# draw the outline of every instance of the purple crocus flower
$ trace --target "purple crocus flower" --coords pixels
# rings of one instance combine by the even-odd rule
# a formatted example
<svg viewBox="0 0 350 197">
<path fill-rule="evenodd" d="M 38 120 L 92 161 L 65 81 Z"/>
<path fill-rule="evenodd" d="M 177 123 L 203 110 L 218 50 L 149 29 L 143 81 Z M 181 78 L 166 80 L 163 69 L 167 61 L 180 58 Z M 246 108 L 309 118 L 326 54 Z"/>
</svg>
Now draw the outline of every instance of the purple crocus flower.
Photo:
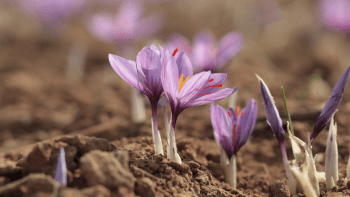
<svg viewBox="0 0 350 197">
<path fill-rule="evenodd" d="M 85 7 L 86 0 L 14 0 L 13 3 L 18 6 L 26 12 L 31 15 L 35 17 L 43 23 L 44 27 L 57 31 L 66 23 L 69 18 L 78 13 Z"/>
<path fill-rule="evenodd" d="M 138 54 L 136 58 L 136 62 L 124 59 L 124 58 L 115 55 L 109 54 L 109 61 L 111 65 L 117 74 L 125 81 L 135 88 L 141 91 L 149 98 L 151 105 L 152 110 L 153 126 L 154 130 L 153 133 L 156 139 L 155 140 L 157 144 L 159 134 L 158 130 L 157 115 L 157 105 L 163 91 L 163 87 L 161 81 L 161 76 L 162 64 L 161 60 L 162 54 L 154 45 L 150 47 L 144 47 Z M 156 149 L 156 154 L 158 154 L 157 151 Z"/>
<path fill-rule="evenodd" d="M 346 33 L 350 32 L 350 1 L 348 0 L 320 0 L 319 3 L 319 10 L 321 19 L 324 24 L 333 30 L 341 32 Z"/>
<path fill-rule="evenodd" d="M 342 98 L 342 96 L 348 80 L 350 72 L 350 66 L 349 66 L 340 78 L 336 84 L 327 102 L 320 115 L 317 119 L 315 124 L 313 133 L 310 137 L 310 141 L 312 142 L 315 138 L 326 126 L 332 117 L 333 114 L 336 110 Z"/>
<path fill-rule="evenodd" d="M 279 113 L 274 103 L 274 100 L 267 87 L 263 80 L 259 78 L 260 82 L 261 95 L 263 100 L 264 108 L 267 122 L 270 126 L 273 132 L 273 133 L 279 142 L 279 143 L 284 145 L 284 138 L 285 132 L 282 126 L 282 121 L 280 117 Z"/>
<path fill-rule="evenodd" d="M 65 152 L 63 147 L 60 147 L 59 155 L 56 164 L 55 172 L 54 175 L 54 179 L 59 182 L 64 186 L 68 185 L 67 184 L 67 169 L 65 156 Z"/>
<path fill-rule="evenodd" d="M 269 124 L 273 132 L 273 133 L 278 141 L 280 146 L 283 158 L 284 165 L 286 172 L 288 181 L 288 185 L 293 196 L 296 192 L 296 188 L 294 187 L 293 183 L 295 183 L 294 178 L 290 169 L 287 155 L 285 147 L 284 138 L 285 132 L 282 126 L 282 122 L 278 111 L 274 103 L 273 97 L 272 96 L 268 88 L 262 79 L 258 76 L 257 76 L 260 82 L 261 93 L 265 111 L 267 123 Z"/>
<path fill-rule="evenodd" d="M 189 107 L 211 103 L 225 98 L 238 89 L 238 87 L 233 89 L 227 88 L 215 92 L 222 84 L 226 78 L 227 74 L 219 73 L 212 74 L 211 71 L 206 71 L 193 75 L 192 65 L 189 59 L 185 53 L 181 52 L 176 60 L 174 57 L 177 51 L 176 49 L 171 56 L 168 50 L 164 49 L 160 49 L 161 54 L 163 69 L 162 68 L 161 79 L 165 94 L 168 98 L 172 113 L 172 126 L 175 130 L 175 125 L 179 114 L 185 109 Z"/>
<path fill-rule="evenodd" d="M 255 99 L 250 99 L 250 100 L 246 107 L 239 113 L 239 107 L 236 107 L 235 113 L 232 108 L 228 108 L 226 112 L 221 106 L 215 104 L 211 104 L 211 119 L 214 131 L 214 135 L 217 142 L 222 145 L 222 149 L 223 148 L 227 154 L 228 158 L 235 154 L 236 155 L 239 149 L 244 146 L 253 131 L 257 116 L 257 105 Z"/>
<path fill-rule="evenodd" d="M 110 42 L 126 44 L 152 35 L 158 32 L 163 26 L 163 20 L 160 14 L 154 13 L 146 17 L 142 18 L 141 15 L 143 11 L 143 6 L 142 2 L 138 1 L 131 1 L 125 1 L 121 6 L 117 14 L 113 14 L 106 12 L 98 13 L 91 17 L 87 25 L 88 30 L 97 38 L 105 42 L 110 43 Z"/>
<path fill-rule="evenodd" d="M 241 34 L 237 32 L 233 31 L 228 33 L 222 38 L 217 42 L 212 32 L 208 31 L 204 31 L 197 34 L 194 38 L 192 48 L 191 47 L 188 40 L 184 37 L 178 34 L 174 34 L 171 38 L 167 45 L 167 49 L 172 50 L 178 48 L 180 52 L 184 52 L 188 55 L 196 70 L 201 71 L 213 71 L 226 66 L 229 61 L 243 48 L 243 38 Z"/>
</svg>

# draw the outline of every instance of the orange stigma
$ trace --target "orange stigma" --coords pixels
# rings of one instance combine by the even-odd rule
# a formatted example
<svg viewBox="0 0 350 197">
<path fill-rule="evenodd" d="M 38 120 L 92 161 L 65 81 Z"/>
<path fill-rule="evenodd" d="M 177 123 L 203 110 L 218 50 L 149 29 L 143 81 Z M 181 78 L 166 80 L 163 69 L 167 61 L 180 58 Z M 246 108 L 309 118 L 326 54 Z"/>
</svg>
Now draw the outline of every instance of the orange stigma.
<svg viewBox="0 0 350 197">
<path fill-rule="evenodd" d="M 172 56 L 174 57 L 178 51 L 178 48 L 176 48 L 173 53 Z"/>
</svg>

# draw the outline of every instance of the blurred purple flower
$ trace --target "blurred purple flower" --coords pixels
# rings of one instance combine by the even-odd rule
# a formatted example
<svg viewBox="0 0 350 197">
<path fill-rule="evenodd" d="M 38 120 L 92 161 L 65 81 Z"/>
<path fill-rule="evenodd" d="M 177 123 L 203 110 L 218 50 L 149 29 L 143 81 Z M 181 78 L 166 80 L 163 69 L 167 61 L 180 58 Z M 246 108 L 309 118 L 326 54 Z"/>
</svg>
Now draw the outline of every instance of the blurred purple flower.
<svg viewBox="0 0 350 197">
<path fill-rule="evenodd" d="M 267 122 L 270 126 L 273 132 L 273 133 L 281 145 L 283 142 L 283 147 L 284 145 L 284 138 L 285 132 L 282 126 L 282 122 L 278 111 L 274 103 L 274 102 L 273 98 L 268 89 L 266 85 L 261 78 L 258 77 L 260 81 L 261 94 L 264 106 L 266 117 Z"/>
<path fill-rule="evenodd" d="M 160 14 L 154 13 L 144 18 L 141 17 L 144 8 L 142 2 L 138 1 L 125 1 L 121 6 L 117 14 L 113 14 L 106 12 L 98 13 L 92 16 L 89 20 L 87 24 L 87 28 L 93 36 L 105 42 L 123 43 L 127 43 L 147 37 L 152 35 L 158 32 L 163 26 L 163 20 Z"/>
<path fill-rule="evenodd" d="M 250 99 L 250 100 L 246 107 L 239 113 L 239 107 L 236 107 L 235 113 L 232 108 L 228 108 L 226 112 L 221 106 L 215 104 L 211 104 L 211 121 L 213 126 L 215 138 L 218 144 L 221 144 L 226 153 L 229 159 L 234 153 L 236 155 L 239 149 L 244 146 L 253 131 L 257 117 L 257 105 L 255 99 Z"/>
<path fill-rule="evenodd" d="M 165 94 L 168 98 L 172 113 L 172 127 L 175 128 L 176 121 L 179 114 L 185 109 L 192 106 L 202 105 L 220 100 L 228 96 L 238 89 L 238 87 L 233 89 L 227 88 L 215 92 L 222 84 L 226 78 L 227 74 L 219 73 L 211 74 L 211 71 L 204 71 L 195 75 L 193 73 L 192 65 L 189 59 L 185 53 L 181 52 L 176 60 L 174 57 L 177 51 L 176 49 L 171 56 L 168 50 L 160 48 L 163 70 L 162 68 L 161 79 Z"/>
<path fill-rule="evenodd" d="M 324 24 L 330 28 L 337 31 L 346 33 L 350 31 L 350 1 L 348 0 L 320 0 L 319 3 L 319 10 L 321 19 Z"/>
<path fill-rule="evenodd" d="M 342 96 L 348 80 L 350 71 L 350 66 L 349 66 L 340 78 L 338 82 L 336 84 L 327 102 L 320 115 L 317 119 L 315 124 L 313 133 L 310 137 L 310 141 L 312 142 L 315 138 L 326 126 L 332 117 L 333 114 L 336 110 L 342 98 Z"/>
<path fill-rule="evenodd" d="M 178 34 L 174 34 L 166 46 L 170 51 L 178 48 L 181 52 L 185 52 L 190 58 L 196 70 L 203 71 L 211 71 L 216 70 L 225 66 L 236 54 L 242 50 L 243 46 L 243 38 L 241 34 L 233 31 L 228 33 L 222 38 L 217 43 L 214 35 L 209 31 L 204 31 L 197 34 L 194 38 L 192 48 L 191 47 L 188 40 L 184 37 Z"/>
<path fill-rule="evenodd" d="M 42 22 L 45 27 L 53 29 L 57 31 L 63 26 L 64 26 L 68 19 L 74 15 L 78 13 L 83 9 L 85 5 L 87 0 L 15 0 L 11 2 L 18 6 L 26 12 L 31 15 L 32 15 Z"/>
<path fill-rule="evenodd" d="M 65 152 L 63 147 L 60 147 L 59 155 L 56 164 L 55 172 L 54 175 L 54 179 L 59 182 L 64 186 L 68 185 L 67 184 L 67 169 L 65 156 Z"/>
</svg>

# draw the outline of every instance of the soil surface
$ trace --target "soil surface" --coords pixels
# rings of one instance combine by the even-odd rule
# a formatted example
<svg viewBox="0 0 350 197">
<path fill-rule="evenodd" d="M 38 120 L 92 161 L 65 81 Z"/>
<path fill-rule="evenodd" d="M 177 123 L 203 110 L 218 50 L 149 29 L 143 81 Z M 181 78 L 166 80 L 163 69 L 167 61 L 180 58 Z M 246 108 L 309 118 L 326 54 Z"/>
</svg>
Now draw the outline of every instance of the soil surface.
<svg viewBox="0 0 350 197">
<path fill-rule="evenodd" d="M 305 141 L 307 132 L 311 133 L 315 122 L 337 81 L 349 64 L 348 57 L 349 39 L 344 35 L 339 35 L 320 27 L 314 16 L 308 15 L 314 4 L 309 1 L 283 0 L 279 2 L 285 18 L 281 21 L 259 29 L 258 35 L 249 34 L 251 28 L 236 24 L 246 37 L 245 49 L 229 64 L 228 88 L 239 86 L 237 105 L 244 107 L 250 98 L 256 99 L 258 104 L 258 119 L 254 131 L 247 144 L 237 154 L 237 190 L 233 189 L 225 182 L 220 164 L 219 150 L 213 136 L 208 105 L 189 108 L 180 114 L 176 127 L 176 135 L 178 151 L 183 162 L 181 165 L 170 161 L 165 156 L 155 155 L 151 134 L 151 109 L 147 102 L 146 107 L 147 119 L 145 123 L 136 124 L 131 121 L 130 104 L 130 86 L 121 79 L 110 67 L 107 56 L 115 51 L 113 46 L 101 43 L 92 37 L 79 22 L 73 21 L 61 37 L 54 41 L 43 40 L 37 32 L 38 25 L 5 3 L 6 16 L 14 17 L 15 25 L 23 26 L 22 31 L 12 26 L 0 32 L 0 196 L 52 196 L 55 190 L 57 196 L 95 197 L 124 196 L 167 196 L 229 196 L 233 197 L 254 196 L 273 196 L 280 197 L 289 196 L 281 150 L 266 121 L 260 94 L 259 84 L 255 74 L 259 75 L 269 87 L 282 118 L 285 130 L 287 118 L 282 100 L 281 85 L 285 88 L 288 105 L 296 135 Z M 350 187 L 344 184 L 349 151 L 350 85 L 344 91 L 343 99 L 335 116 L 338 127 L 339 165 L 339 180 L 337 189 L 326 190 L 325 183 L 320 183 L 321 196 L 350 196 Z M 67 58 L 71 45 L 82 42 L 87 51 L 86 65 L 82 79 L 78 81 L 67 79 L 66 70 Z M 165 40 L 171 32 L 179 28 L 179 19 L 186 25 L 189 21 L 184 20 L 191 15 L 176 5 L 171 9 L 169 5 L 162 5 L 170 21 L 175 21 L 158 35 Z M 68 187 L 61 187 L 52 179 L 60 146 L 65 148 L 68 172 Z M 318 154 L 316 166 L 318 171 L 324 171 L 324 156 L 328 127 L 313 142 L 313 153 Z M 203 24 L 203 11 L 196 9 L 196 15 L 189 19 L 195 25 L 181 32 L 190 38 L 200 29 L 197 24 Z M 159 126 L 165 151 L 167 146 L 163 115 L 163 109 L 158 109 Z M 215 31 L 216 36 L 221 36 L 230 30 L 223 26 Z M 293 159 L 290 143 L 286 143 L 288 158 Z M 297 15 L 309 17 L 307 21 L 298 21 Z M 227 99 L 218 102 L 221 106 L 227 107 Z M 208 21 L 209 28 L 216 28 L 215 23 Z M 225 11 L 225 4 L 220 1 L 224 5 L 219 9 L 219 5 L 213 8 Z M 136 51 L 140 49 L 144 43 L 140 43 L 135 46 Z M 300 193 L 293 197 L 306 196 Z M 211 5 L 203 5 L 205 10 Z"/>
</svg>

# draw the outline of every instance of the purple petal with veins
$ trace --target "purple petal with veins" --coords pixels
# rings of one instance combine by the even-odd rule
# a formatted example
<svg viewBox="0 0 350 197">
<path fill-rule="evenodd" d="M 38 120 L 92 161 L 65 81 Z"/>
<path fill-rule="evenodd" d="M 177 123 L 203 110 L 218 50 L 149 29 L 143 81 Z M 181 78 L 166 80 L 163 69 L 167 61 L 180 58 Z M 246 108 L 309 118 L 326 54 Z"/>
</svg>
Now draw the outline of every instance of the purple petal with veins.
<svg viewBox="0 0 350 197">
<path fill-rule="evenodd" d="M 349 66 L 340 78 L 338 82 L 336 84 L 328 100 L 319 117 L 317 118 L 312 135 L 311 134 L 310 138 L 311 143 L 319 133 L 324 129 L 331 118 L 333 113 L 335 112 L 340 102 L 348 80 L 350 71 L 350 66 Z"/>
</svg>

